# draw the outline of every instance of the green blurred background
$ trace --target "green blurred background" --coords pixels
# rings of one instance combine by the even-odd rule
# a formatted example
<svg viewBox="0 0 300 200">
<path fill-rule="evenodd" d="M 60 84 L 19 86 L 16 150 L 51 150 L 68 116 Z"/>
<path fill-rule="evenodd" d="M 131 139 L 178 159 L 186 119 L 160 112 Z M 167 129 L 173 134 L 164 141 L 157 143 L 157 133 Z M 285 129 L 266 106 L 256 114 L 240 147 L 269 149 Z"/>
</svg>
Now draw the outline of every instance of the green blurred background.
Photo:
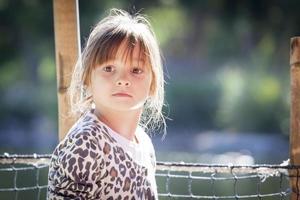
<svg viewBox="0 0 300 200">
<path fill-rule="evenodd" d="M 250 156 L 256 162 L 279 162 L 288 157 L 289 115 L 290 98 L 289 83 L 289 43 L 291 37 L 299 35 L 300 29 L 300 14 L 298 10 L 300 1 L 296 0 L 283 1 L 251 0 L 246 1 L 230 0 L 154 0 L 150 1 L 108 0 L 79 0 L 81 40 L 83 45 L 93 25 L 106 14 L 105 11 L 113 7 L 129 10 L 133 5 L 144 14 L 148 15 L 156 33 L 163 53 L 166 76 L 166 98 L 168 106 L 164 109 L 167 116 L 168 131 L 165 140 L 161 141 L 161 135 L 156 135 L 154 140 L 159 160 L 181 160 L 205 162 L 211 159 L 211 153 L 223 157 L 216 161 L 228 160 L 228 156 L 236 158 L 237 154 L 241 156 Z M 53 9 L 52 1 L 24 0 L 0 0 L 0 148 L 0 152 L 21 153 L 51 153 L 58 142 L 57 133 L 57 102 L 54 42 Z M 274 154 L 274 158 L 269 160 L 270 154 Z M 259 157 L 262 153 L 267 157 Z M 190 160 L 188 155 L 193 155 Z"/>
</svg>

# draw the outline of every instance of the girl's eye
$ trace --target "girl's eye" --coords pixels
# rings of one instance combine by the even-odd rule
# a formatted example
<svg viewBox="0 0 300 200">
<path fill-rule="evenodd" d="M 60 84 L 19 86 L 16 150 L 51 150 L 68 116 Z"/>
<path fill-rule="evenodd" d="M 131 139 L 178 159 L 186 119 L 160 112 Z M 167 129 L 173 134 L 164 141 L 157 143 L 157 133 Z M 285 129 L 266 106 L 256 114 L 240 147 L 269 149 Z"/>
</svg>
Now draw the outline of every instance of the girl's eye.
<svg viewBox="0 0 300 200">
<path fill-rule="evenodd" d="M 113 66 L 105 66 L 104 68 L 103 66 L 103 71 L 108 72 L 113 72 L 114 70 Z"/>
<path fill-rule="evenodd" d="M 139 68 L 133 68 L 132 71 L 132 73 L 136 74 L 140 74 L 143 73 L 143 70 Z"/>
</svg>

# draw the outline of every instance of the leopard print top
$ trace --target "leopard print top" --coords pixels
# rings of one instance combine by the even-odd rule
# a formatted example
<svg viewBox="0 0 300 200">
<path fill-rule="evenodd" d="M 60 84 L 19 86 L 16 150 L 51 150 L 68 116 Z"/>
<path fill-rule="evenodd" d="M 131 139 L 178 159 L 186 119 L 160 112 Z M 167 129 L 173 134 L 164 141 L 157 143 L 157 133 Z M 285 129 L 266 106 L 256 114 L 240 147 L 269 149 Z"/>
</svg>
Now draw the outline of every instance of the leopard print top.
<svg viewBox="0 0 300 200">
<path fill-rule="evenodd" d="M 105 199 L 109 200 L 116 199 L 157 199 L 157 191 L 155 179 L 155 158 L 154 149 L 151 140 L 147 134 L 139 127 L 136 133 L 136 136 L 139 142 L 138 144 L 131 142 L 115 132 L 102 122 L 90 111 L 84 115 L 76 122 L 67 135 L 54 150 L 49 167 L 47 198 L 52 200 L 59 199 Z"/>
</svg>

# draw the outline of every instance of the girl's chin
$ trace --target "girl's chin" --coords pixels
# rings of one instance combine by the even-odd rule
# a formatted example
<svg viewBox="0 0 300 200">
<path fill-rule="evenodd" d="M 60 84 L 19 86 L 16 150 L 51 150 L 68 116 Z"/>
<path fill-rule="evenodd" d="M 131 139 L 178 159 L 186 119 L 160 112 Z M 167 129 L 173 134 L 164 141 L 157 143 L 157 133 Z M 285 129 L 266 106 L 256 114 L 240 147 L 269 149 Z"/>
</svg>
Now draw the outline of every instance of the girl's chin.
<svg viewBox="0 0 300 200">
<path fill-rule="evenodd" d="M 121 111 L 139 111 L 143 109 L 143 105 L 144 105 L 142 102 L 141 104 L 129 105 L 122 105 L 120 104 L 117 106 L 115 108 Z"/>
<path fill-rule="evenodd" d="M 108 103 L 104 104 L 98 104 L 98 106 L 95 106 L 99 108 L 99 110 L 105 109 L 106 110 L 110 110 L 126 112 L 134 111 L 138 111 L 142 110 L 145 102 L 143 101 L 138 102 L 134 102 L 131 100 L 127 101 L 129 100 L 109 99 L 111 100 L 104 101 Z"/>
</svg>

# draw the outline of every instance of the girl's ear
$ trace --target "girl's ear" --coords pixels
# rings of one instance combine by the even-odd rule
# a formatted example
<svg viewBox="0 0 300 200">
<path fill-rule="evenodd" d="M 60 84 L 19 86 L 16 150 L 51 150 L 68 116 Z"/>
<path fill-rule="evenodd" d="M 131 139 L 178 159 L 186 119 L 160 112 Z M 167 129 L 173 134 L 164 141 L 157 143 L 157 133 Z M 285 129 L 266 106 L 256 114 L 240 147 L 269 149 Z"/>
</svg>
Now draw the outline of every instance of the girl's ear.
<svg viewBox="0 0 300 200">
<path fill-rule="evenodd" d="M 84 86 L 86 90 L 86 97 L 88 97 L 92 96 L 92 80 L 93 72 L 90 72 L 89 76 L 85 82 L 85 85 Z"/>
<path fill-rule="evenodd" d="M 92 91 L 91 93 L 92 89 L 91 84 L 89 84 L 86 89 L 86 93 L 87 97 L 93 96 L 92 95 Z"/>
<path fill-rule="evenodd" d="M 82 90 L 83 96 L 84 98 L 88 98 L 91 97 L 92 93 L 91 94 L 92 89 L 91 91 L 92 87 L 91 89 L 91 84 L 87 85 L 83 85 L 82 87 L 83 91 Z"/>
</svg>

